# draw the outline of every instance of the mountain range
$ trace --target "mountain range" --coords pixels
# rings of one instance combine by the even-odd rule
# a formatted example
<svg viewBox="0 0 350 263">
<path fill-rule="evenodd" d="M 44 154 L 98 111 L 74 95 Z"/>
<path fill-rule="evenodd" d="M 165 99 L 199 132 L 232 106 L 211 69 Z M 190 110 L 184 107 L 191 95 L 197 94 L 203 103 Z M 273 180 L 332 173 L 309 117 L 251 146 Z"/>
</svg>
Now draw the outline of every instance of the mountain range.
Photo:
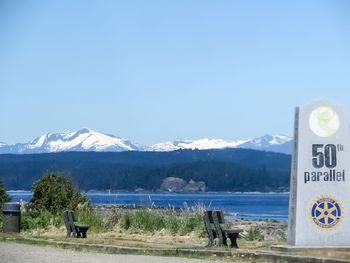
<svg viewBox="0 0 350 263">
<path fill-rule="evenodd" d="M 241 148 L 276 152 L 280 153 L 291 154 L 293 141 L 290 137 L 283 135 L 266 135 L 257 138 L 242 140 L 235 140 L 229 141 L 221 139 L 206 138 L 195 140 L 180 140 L 178 139 L 171 141 L 155 144 L 151 146 L 142 146 L 129 140 L 111 135 L 98 132 L 90 129 L 85 128 L 80 130 L 72 132 L 56 133 L 47 133 L 37 138 L 29 143 L 18 143 L 10 145 L 0 141 L 0 154 L 21 154 L 42 153 L 65 152 L 70 152 L 74 151 L 79 152 L 112 152 L 135 151 L 145 151 L 166 152 L 184 149 L 201 150 L 235 148 Z"/>
</svg>

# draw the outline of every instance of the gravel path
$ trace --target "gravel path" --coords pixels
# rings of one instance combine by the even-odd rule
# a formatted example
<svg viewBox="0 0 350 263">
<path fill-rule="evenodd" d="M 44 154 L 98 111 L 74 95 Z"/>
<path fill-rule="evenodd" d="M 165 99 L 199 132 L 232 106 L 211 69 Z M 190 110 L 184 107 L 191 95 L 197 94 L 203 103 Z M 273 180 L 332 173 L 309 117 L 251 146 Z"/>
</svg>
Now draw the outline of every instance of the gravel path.
<svg viewBox="0 0 350 263">
<path fill-rule="evenodd" d="M 61 263 L 65 262 L 74 263 L 95 263 L 99 262 L 108 263 L 171 263 L 212 263 L 216 261 L 191 259 L 187 259 L 175 257 L 142 256 L 136 255 L 117 255 L 93 253 L 80 252 L 50 247 L 46 247 L 6 242 L 0 242 L 0 262 L 23 263 Z"/>
</svg>

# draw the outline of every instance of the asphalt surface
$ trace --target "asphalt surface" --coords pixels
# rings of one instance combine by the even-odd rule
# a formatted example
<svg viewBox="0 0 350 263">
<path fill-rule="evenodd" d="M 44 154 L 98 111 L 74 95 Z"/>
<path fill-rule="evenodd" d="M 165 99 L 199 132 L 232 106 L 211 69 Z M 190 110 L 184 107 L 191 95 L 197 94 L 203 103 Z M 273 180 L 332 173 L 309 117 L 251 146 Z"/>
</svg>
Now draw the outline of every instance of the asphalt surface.
<svg viewBox="0 0 350 263">
<path fill-rule="evenodd" d="M 0 242 L 0 262 L 2 263 L 6 262 L 17 263 L 61 263 L 65 262 L 74 263 L 95 263 L 99 262 L 108 263 L 171 263 L 206 263 L 221 262 L 219 261 L 193 259 L 188 259 L 176 257 L 145 256 L 139 255 L 116 255 L 95 253 L 81 252 L 64 249 L 31 245 L 6 242 Z"/>
</svg>

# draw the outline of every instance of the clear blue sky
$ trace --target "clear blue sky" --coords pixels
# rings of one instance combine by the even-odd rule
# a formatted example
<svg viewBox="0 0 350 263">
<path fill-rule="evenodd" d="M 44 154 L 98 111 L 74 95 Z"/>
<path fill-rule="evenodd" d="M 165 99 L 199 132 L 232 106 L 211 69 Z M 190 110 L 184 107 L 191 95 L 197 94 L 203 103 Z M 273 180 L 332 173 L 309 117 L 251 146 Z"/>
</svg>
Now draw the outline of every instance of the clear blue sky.
<svg viewBox="0 0 350 263">
<path fill-rule="evenodd" d="M 206 137 L 230 139 L 255 137 L 268 133 L 292 134 L 294 107 L 319 97 L 326 97 L 350 107 L 350 1 L 206 1 L 202 0 L 150 1 L 25 1 L 1 0 L 0 8 L 0 140 L 9 143 L 29 141 L 46 132 L 70 131 L 85 127 L 131 139 L 142 144 L 150 144 L 176 138 L 192 139 Z"/>
</svg>

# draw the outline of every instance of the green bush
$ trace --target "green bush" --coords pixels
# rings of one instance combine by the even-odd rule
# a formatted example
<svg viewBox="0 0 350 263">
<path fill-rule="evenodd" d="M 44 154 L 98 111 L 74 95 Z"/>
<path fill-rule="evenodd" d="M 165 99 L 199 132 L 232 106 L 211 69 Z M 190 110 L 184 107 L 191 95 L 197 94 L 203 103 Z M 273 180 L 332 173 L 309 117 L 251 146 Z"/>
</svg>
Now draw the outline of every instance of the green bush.
<svg viewBox="0 0 350 263">
<path fill-rule="evenodd" d="M 49 211 L 45 210 L 41 210 L 41 211 L 30 212 L 26 212 L 22 213 L 21 218 L 21 227 L 23 230 L 42 229 L 46 229 L 51 225 L 55 225 L 57 226 L 61 224 L 59 217 L 54 217 Z"/>
<path fill-rule="evenodd" d="M 71 179 L 63 174 L 55 172 L 46 172 L 38 181 L 34 183 L 32 190 L 33 192 L 33 197 L 26 207 L 26 211 L 22 214 L 21 225 L 22 229 L 26 230 L 37 229 L 39 228 L 44 229 L 51 225 L 55 226 L 59 226 L 63 224 L 63 219 L 62 217 L 63 211 L 67 209 L 76 211 L 80 208 L 85 208 L 82 212 L 82 217 L 89 219 L 92 222 L 93 215 L 88 216 L 88 209 L 92 210 L 87 199 L 79 190 L 74 187 Z"/>
<path fill-rule="evenodd" d="M 202 214 L 198 213 L 185 213 L 181 221 L 180 227 L 178 232 L 181 234 L 184 234 L 195 231 L 201 233 L 199 234 L 203 234 L 205 231 Z"/>
<path fill-rule="evenodd" d="M 102 219 L 98 216 L 96 214 L 93 210 L 91 206 L 87 205 L 84 206 L 78 209 L 77 213 L 78 219 L 78 223 L 88 224 L 90 227 L 90 231 L 95 232 L 102 232 L 106 231 L 110 228 L 108 224 L 104 223 Z"/>
<path fill-rule="evenodd" d="M 120 224 L 122 228 L 127 229 L 131 228 L 135 230 L 139 230 L 151 232 L 162 229 L 165 225 L 164 220 L 164 218 L 156 213 L 149 210 L 143 209 L 132 213 L 126 213 L 122 216 Z"/>
<path fill-rule="evenodd" d="M 263 241 L 264 239 L 264 237 L 259 227 L 255 226 L 256 227 L 250 227 L 250 228 L 246 237 L 246 240 L 251 241 Z"/>
<path fill-rule="evenodd" d="M 201 235 L 205 232 L 203 221 L 200 213 L 190 212 L 184 212 L 178 215 L 174 212 L 164 211 L 159 211 L 153 210 L 144 209 L 134 212 L 128 212 L 123 214 L 119 222 L 119 226 L 124 229 L 139 230 L 149 232 L 154 232 L 163 229 L 169 230 L 173 234 L 186 234 L 191 232 L 196 231 Z"/>
<path fill-rule="evenodd" d="M 88 199 L 83 195 L 81 194 L 79 190 L 74 187 L 71 178 L 59 173 L 55 172 L 48 172 L 40 179 L 35 183 L 32 189 L 33 193 L 33 197 L 30 203 L 30 207 L 35 209 L 39 211 L 47 210 L 54 215 L 62 215 L 62 212 L 66 209 L 76 210 L 80 204 L 88 203 Z"/>
<path fill-rule="evenodd" d="M 64 224 L 63 219 L 61 214 L 54 215 L 50 212 L 46 210 L 33 210 L 31 211 L 27 211 L 22 213 L 21 224 L 21 228 L 24 230 L 43 229 L 47 229 L 50 225 L 58 227 Z M 102 232 L 106 231 L 110 229 L 109 225 L 104 223 L 101 218 L 96 215 L 90 205 L 86 205 L 76 210 L 78 218 L 78 223 L 82 223 L 90 225 L 90 231 L 95 232 Z"/>
<path fill-rule="evenodd" d="M 131 216 L 129 212 L 126 212 L 126 213 L 122 215 L 120 221 L 118 222 L 120 227 L 123 229 L 127 230 L 130 229 L 131 225 Z"/>
<path fill-rule="evenodd" d="M 163 229 L 165 226 L 165 218 L 158 213 L 154 212 L 150 210 L 143 209 L 143 210 L 138 211 L 134 214 L 133 221 L 133 227 L 136 229 L 143 229 L 141 230 L 152 232 Z"/>
<path fill-rule="evenodd" d="M 2 181 L 0 179 L 0 207 L 2 212 L 3 205 L 5 202 L 9 202 L 11 200 L 10 196 L 6 193 L 5 187 Z"/>
<path fill-rule="evenodd" d="M 4 184 L 3 184 L 1 180 L 0 183 L 0 212 L 2 213 L 3 208 L 3 204 L 10 201 L 11 199 L 10 197 L 6 192 Z M 3 218 L 1 214 L 0 216 L 0 229 L 2 226 L 2 222 Z"/>
<path fill-rule="evenodd" d="M 181 219 L 180 221 L 177 215 L 173 213 L 169 215 L 165 218 L 165 229 L 168 229 L 172 234 L 176 234 L 179 230 L 181 225 Z"/>
</svg>

